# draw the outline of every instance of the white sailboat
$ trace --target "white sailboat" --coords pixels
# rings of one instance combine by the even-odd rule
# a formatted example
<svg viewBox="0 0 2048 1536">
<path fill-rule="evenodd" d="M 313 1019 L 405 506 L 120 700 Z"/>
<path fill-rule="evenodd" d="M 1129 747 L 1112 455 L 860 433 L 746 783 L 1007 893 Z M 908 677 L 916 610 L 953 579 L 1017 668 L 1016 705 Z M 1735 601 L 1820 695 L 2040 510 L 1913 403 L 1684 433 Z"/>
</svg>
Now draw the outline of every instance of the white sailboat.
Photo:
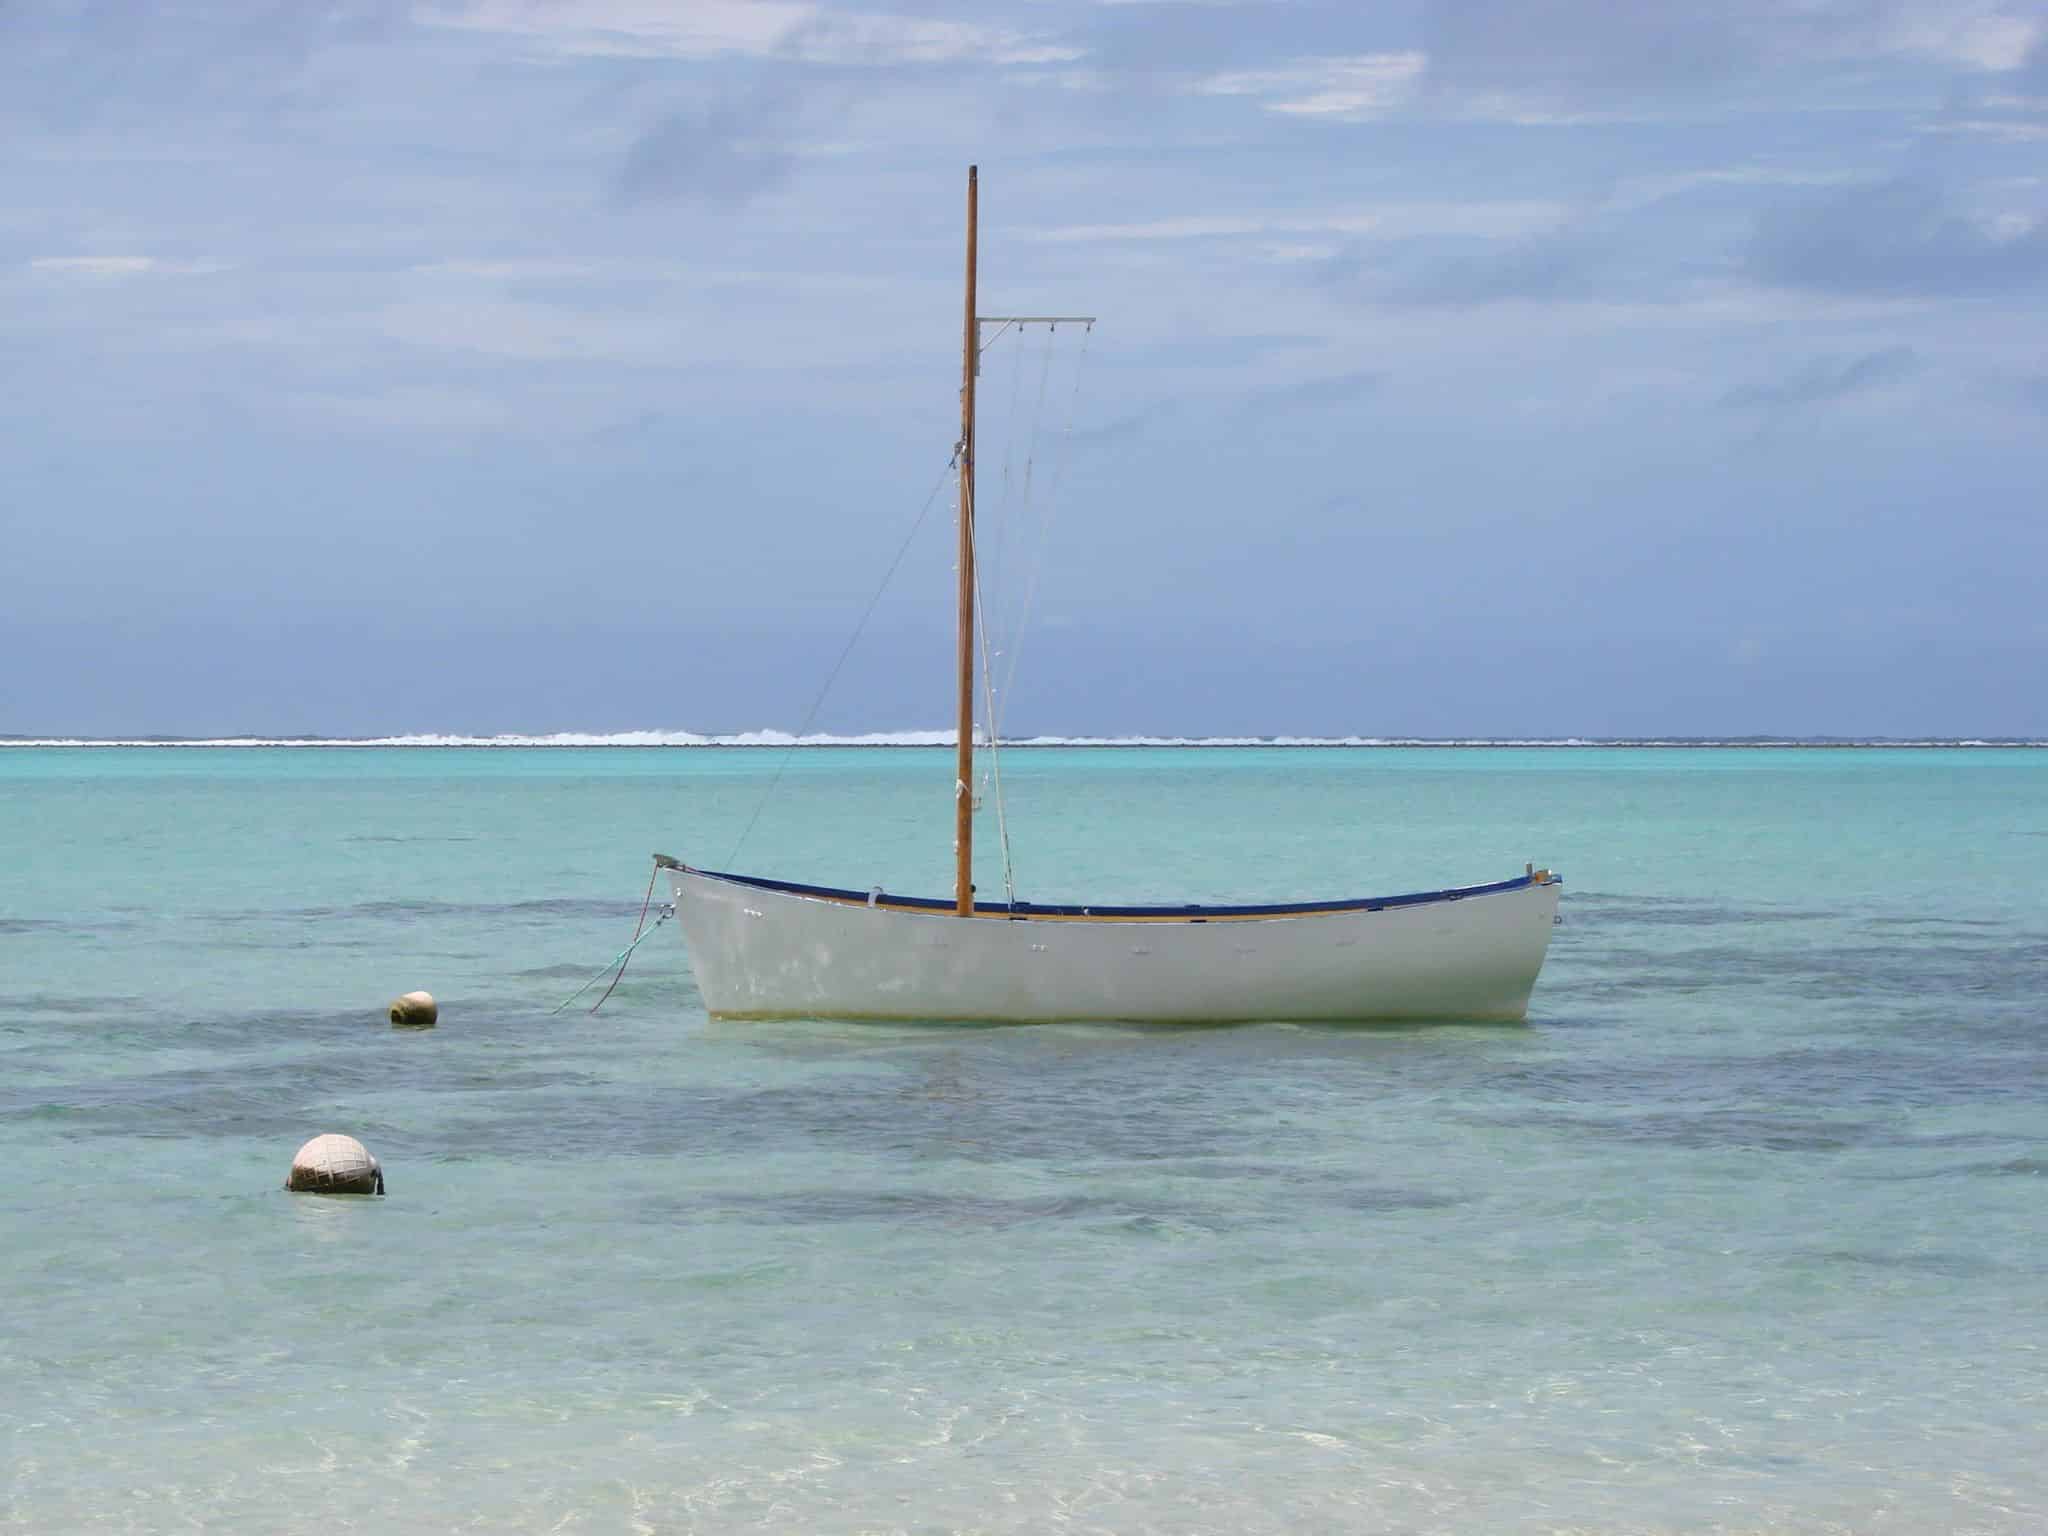
<svg viewBox="0 0 2048 1536">
<path fill-rule="evenodd" d="M 954 894 L 951 900 L 894 896 L 707 870 L 658 854 L 705 1006 L 714 1017 L 744 1019 L 871 1019 L 988 1022 L 1116 1021 L 1155 1022 L 1442 1020 L 1522 1020 L 1552 933 L 1562 882 L 1536 867 L 1494 883 L 1387 897 L 1276 904 L 1115 906 L 976 901 L 972 884 L 975 606 L 975 386 L 982 325 L 976 306 L 978 173 L 969 168 L 961 437 L 959 446 L 958 663 Z"/>
</svg>

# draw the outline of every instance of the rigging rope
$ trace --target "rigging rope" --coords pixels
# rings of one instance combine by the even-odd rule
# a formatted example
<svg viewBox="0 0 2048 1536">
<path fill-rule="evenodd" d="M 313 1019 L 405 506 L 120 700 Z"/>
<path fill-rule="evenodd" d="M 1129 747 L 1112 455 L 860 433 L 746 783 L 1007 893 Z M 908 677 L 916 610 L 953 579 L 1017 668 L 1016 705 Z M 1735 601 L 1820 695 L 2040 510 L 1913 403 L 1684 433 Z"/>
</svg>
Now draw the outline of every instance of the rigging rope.
<svg viewBox="0 0 2048 1536">
<path fill-rule="evenodd" d="M 1049 322 L 1041 355 L 1040 373 L 1027 442 L 1021 489 L 1015 516 L 1021 530 L 1030 513 L 1033 473 L 1038 450 L 1057 326 Z M 1001 553 L 1008 518 L 998 530 L 998 563 L 996 572 L 999 594 L 1006 606 L 998 638 L 997 655 L 1012 650 L 1019 639 L 1025 614 L 1021 611 L 1013 615 L 1008 611 L 1008 588 L 1002 585 Z M 1024 327 L 1020 326 L 1017 353 L 1020 372 L 1022 364 Z M 998 720 L 992 717 L 988 725 L 992 734 L 999 734 Z"/>
<path fill-rule="evenodd" d="M 854 629 L 778 763 L 775 773 L 725 860 L 726 867 L 731 867 L 779 785 L 795 751 L 815 720 L 825 700 L 865 629 L 883 594 L 899 568 L 958 459 L 958 447 L 940 473 L 918 514 L 868 601 Z"/>
<path fill-rule="evenodd" d="M 1015 674 L 1024 626 L 1032 607 L 1049 535 L 1058 489 L 1063 482 L 1093 324 L 1085 323 L 1082 350 L 1075 366 L 1066 419 L 1053 459 L 1051 489 L 1045 498 L 1022 605 L 1014 614 L 1014 624 L 1000 625 L 983 591 L 981 560 L 974 564 L 975 600 L 983 621 L 977 626 L 984 699 L 987 763 L 982 776 L 982 790 L 994 789 L 1007 904 L 1015 906 L 1014 862 L 1007 827 L 1007 808 L 1000 775 L 1002 720 Z M 1016 516 L 1020 519 L 1027 515 L 1050 374 L 1055 325 L 1048 325 Z M 997 507 L 1006 508 L 1009 502 L 1010 448 L 1016 429 L 1013 388 L 1013 411 L 1006 440 L 1003 492 Z M 995 576 L 1001 596 L 1001 558 L 1008 519 L 1003 517 L 996 526 Z M 994 660 L 1006 652 L 1007 666 L 1001 688 L 997 686 Z M 990 631 L 1001 627 L 1000 645 L 991 652 Z M 1018 369 L 1021 373 L 1023 325 L 1019 325 Z"/>
<path fill-rule="evenodd" d="M 1038 543 L 1032 554 L 1023 597 L 1010 638 L 1005 648 L 1008 652 L 1006 673 L 999 694 L 1006 709 L 1016 673 L 1021 645 L 1033 606 L 1050 534 L 1052 519 L 1071 454 L 1072 433 L 1093 329 L 1092 322 L 1085 325 L 1081 352 L 1076 364 L 1066 419 L 1053 463 L 1051 484 L 1043 504 Z M 999 715 L 990 725 L 992 735 L 1001 735 L 1001 719 Z"/>
<path fill-rule="evenodd" d="M 1002 477 L 994 522 L 996 541 L 992 564 L 992 585 L 1000 602 L 1005 600 L 1007 591 L 1003 579 L 1012 487 L 1012 467 L 1023 369 L 1024 327 L 1019 326 L 1017 339 L 1010 348 L 1013 355 L 1012 388 L 1005 426 Z M 998 621 L 999 617 L 984 607 L 985 622 Z"/>
<path fill-rule="evenodd" d="M 994 726 L 996 705 L 986 626 L 979 633 L 986 711 L 989 724 L 986 734 L 990 771 L 995 793 L 999 841 L 1002 848 L 1005 890 L 1008 906 L 1014 910 L 1016 904 L 1013 861 L 1007 830 L 1005 803 L 1000 776 L 999 738 Z M 976 600 L 981 602 L 978 562 L 976 568 Z"/>
<path fill-rule="evenodd" d="M 983 783 L 992 783 L 996 793 L 999 837 L 1003 851 L 1006 893 L 1014 906 L 1014 873 L 1000 775 L 1001 720 L 1015 676 L 1024 628 L 1034 604 L 1057 497 L 1069 461 L 1073 428 L 1093 329 L 1093 321 L 1084 323 L 1084 338 L 1069 397 L 1067 414 L 1052 464 L 1050 491 L 1043 499 L 1037 546 L 1033 551 L 1021 606 L 1013 624 L 1002 625 L 1004 643 L 994 654 L 1009 652 L 1002 687 L 997 687 L 989 640 L 991 613 L 982 590 L 980 562 L 975 562 L 975 597 L 984 619 L 977 627 L 987 722 L 985 732 L 991 762 Z M 725 861 L 731 867 L 780 785 L 795 751 L 808 732 L 953 469 L 957 467 L 960 449 L 957 445 L 863 610 L 860 617 Z M 1019 516 L 1028 511 L 1050 371 L 1055 325 L 1049 325 L 1022 481 Z M 1012 394 L 1012 418 L 1006 439 L 1004 481 L 998 504 L 999 511 L 1009 500 L 1017 398 L 1023 369 L 1023 325 L 1007 321 L 996 336 L 1015 325 L 1018 332 Z M 1007 517 L 997 518 L 997 574 L 999 578 Z M 644 935 L 639 933 L 615 963 L 622 964 Z M 996 338 L 992 337 L 978 349 L 984 353 Z"/>
<path fill-rule="evenodd" d="M 1041 370 L 1029 444 L 1023 473 L 1019 512 L 1020 519 L 1028 514 L 1039 427 L 1042 420 L 1049 377 L 1056 326 L 1049 325 L 1041 363 Z"/>
</svg>

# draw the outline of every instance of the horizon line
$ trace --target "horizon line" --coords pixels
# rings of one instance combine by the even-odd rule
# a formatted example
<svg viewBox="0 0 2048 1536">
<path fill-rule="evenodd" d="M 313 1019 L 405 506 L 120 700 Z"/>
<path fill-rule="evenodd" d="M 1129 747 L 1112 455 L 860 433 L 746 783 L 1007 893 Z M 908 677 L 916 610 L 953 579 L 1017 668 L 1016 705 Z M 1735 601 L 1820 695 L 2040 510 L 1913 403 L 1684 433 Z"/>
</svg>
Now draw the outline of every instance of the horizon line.
<svg viewBox="0 0 2048 1536">
<path fill-rule="evenodd" d="M 516 733 L 413 733 L 373 736 L 261 735 L 178 736 L 169 734 L 113 736 L 0 734 L 0 748 L 31 749 L 263 748 L 518 749 L 572 750 L 579 749 L 802 748 L 924 749 L 953 748 L 956 740 L 953 730 L 802 735 L 765 730 L 722 735 L 671 731 Z M 2044 748 L 2048 738 L 2018 735 L 1914 736 L 1749 733 L 1692 735 L 1444 736 L 1168 735 L 1083 736 L 1040 735 L 997 739 L 997 747 L 1028 749 L 1265 748 L 1329 750 L 1387 748 Z"/>
</svg>

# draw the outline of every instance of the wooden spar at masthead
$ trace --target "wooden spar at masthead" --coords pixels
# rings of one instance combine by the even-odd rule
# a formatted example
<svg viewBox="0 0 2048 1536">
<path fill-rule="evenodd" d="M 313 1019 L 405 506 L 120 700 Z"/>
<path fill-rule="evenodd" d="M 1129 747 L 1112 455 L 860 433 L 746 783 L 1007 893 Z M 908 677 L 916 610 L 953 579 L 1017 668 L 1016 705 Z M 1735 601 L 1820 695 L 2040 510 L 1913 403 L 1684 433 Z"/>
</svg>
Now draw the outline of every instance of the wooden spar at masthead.
<svg viewBox="0 0 2048 1536">
<path fill-rule="evenodd" d="M 973 653 L 975 629 L 974 513 L 975 389 L 979 347 L 979 326 L 976 309 L 978 168 L 970 165 L 968 176 L 961 439 L 959 448 L 958 677 L 955 815 L 955 903 L 957 915 L 972 916 Z"/>
</svg>

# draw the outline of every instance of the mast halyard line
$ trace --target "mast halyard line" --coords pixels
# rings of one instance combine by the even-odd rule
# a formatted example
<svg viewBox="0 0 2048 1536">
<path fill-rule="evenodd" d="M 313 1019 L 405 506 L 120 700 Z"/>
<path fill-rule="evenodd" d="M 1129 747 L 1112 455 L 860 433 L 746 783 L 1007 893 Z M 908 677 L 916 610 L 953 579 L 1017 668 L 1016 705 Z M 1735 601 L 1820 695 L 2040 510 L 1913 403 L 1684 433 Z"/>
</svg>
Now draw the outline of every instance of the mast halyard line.
<svg viewBox="0 0 2048 1536">
<path fill-rule="evenodd" d="M 960 457 L 957 660 L 957 723 L 955 807 L 955 909 L 959 916 L 973 916 L 972 850 L 973 682 L 975 619 L 974 518 L 975 384 L 979 361 L 979 325 L 976 307 L 978 167 L 970 165 L 968 178 L 963 345 L 962 419 Z"/>
</svg>

